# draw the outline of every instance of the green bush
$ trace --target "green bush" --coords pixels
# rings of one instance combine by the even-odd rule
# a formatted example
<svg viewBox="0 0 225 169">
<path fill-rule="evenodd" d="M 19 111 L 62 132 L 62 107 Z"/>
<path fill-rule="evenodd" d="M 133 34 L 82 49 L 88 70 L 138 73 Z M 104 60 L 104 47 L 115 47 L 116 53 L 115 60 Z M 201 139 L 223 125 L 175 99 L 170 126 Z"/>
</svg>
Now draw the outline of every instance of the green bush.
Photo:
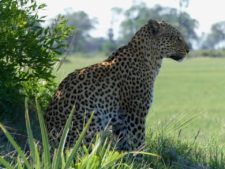
<svg viewBox="0 0 225 169">
<path fill-rule="evenodd" d="M 35 95 L 41 95 L 50 92 L 53 87 L 54 89 L 54 78 L 52 74 L 53 66 L 58 60 L 57 56 L 66 45 L 65 40 L 69 35 L 71 31 L 71 28 L 66 26 L 66 20 L 60 16 L 55 21 L 54 27 L 44 27 L 40 25 L 45 22 L 45 17 L 40 17 L 37 12 L 45 8 L 45 4 L 38 4 L 33 0 L 0 0 L 0 67 L 0 118 L 4 113 L 15 112 L 21 112 L 23 106 L 24 95 L 31 97 Z"/>
</svg>

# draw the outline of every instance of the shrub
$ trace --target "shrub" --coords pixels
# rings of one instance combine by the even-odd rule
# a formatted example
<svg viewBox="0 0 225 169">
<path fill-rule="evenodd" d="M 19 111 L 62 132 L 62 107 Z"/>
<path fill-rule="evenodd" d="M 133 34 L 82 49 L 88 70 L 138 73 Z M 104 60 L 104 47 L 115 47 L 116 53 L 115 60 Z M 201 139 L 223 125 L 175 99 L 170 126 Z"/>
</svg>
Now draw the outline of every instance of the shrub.
<svg viewBox="0 0 225 169">
<path fill-rule="evenodd" d="M 53 87 L 54 89 L 54 78 L 52 74 L 53 66 L 58 60 L 57 56 L 66 45 L 65 40 L 69 35 L 71 31 L 71 28 L 66 26 L 66 20 L 60 16 L 56 19 L 56 24 L 52 27 L 42 27 L 41 24 L 45 22 L 45 17 L 38 16 L 38 11 L 44 9 L 46 4 L 38 4 L 33 0 L 0 0 L 0 67 L 0 113 L 5 113 L 22 111 L 22 104 L 25 95 L 32 97 L 39 94 L 50 92 Z"/>
</svg>

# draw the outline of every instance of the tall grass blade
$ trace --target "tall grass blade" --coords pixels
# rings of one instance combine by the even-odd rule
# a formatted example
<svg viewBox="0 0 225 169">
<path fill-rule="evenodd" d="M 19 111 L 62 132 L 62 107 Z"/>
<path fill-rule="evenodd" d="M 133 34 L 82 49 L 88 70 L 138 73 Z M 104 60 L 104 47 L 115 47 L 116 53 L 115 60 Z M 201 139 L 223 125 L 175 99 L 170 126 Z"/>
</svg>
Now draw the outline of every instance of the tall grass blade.
<svg viewBox="0 0 225 169">
<path fill-rule="evenodd" d="M 26 126 L 28 137 L 28 141 L 30 149 L 31 157 L 33 158 L 31 158 L 33 161 L 34 164 L 36 161 L 35 147 L 35 143 L 33 135 L 31 128 L 29 115 L 28 108 L 28 100 L 29 99 L 25 98 L 25 118 Z"/>
<path fill-rule="evenodd" d="M 0 164 L 4 166 L 5 168 L 10 169 L 15 169 L 9 164 L 11 163 L 8 163 L 5 159 L 0 156 Z"/>
<path fill-rule="evenodd" d="M 35 158 L 36 156 L 35 166 L 34 167 L 38 169 L 42 168 L 41 167 L 40 156 L 39 158 L 40 154 L 38 150 L 38 146 L 39 145 L 35 144 L 35 150 L 34 148 L 35 152 Z"/>
<path fill-rule="evenodd" d="M 61 164 L 62 162 L 61 168 L 65 168 L 65 161 L 66 153 L 64 156 L 64 153 L 61 153 Z"/>
<path fill-rule="evenodd" d="M 174 117 L 168 122 L 163 126 L 163 130 L 164 130 L 168 133 L 175 132 L 173 131 L 179 130 L 186 127 L 191 124 L 191 122 L 198 116 L 194 115 L 190 115 L 189 113 L 185 113 L 183 114 L 179 114 L 175 117 Z"/>
<path fill-rule="evenodd" d="M 94 113 L 94 111 L 91 115 L 91 116 L 88 121 L 80 135 L 77 141 L 76 142 L 76 143 L 73 148 L 71 153 L 68 158 L 66 162 L 65 167 L 64 169 L 65 169 L 69 168 L 73 160 L 76 156 L 76 154 L 78 150 L 78 149 L 80 146 L 81 142 L 85 135 L 91 123 Z"/>
<path fill-rule="evenodd" d="M 49 142 L 47 134 L 47 131 L 44 123 L 44 119 L 42 114 L 40 106 L 37 100 L 37 97 L 35 100 L 36 104 L 37 112 L 40 126 L 41 132 L 42 141 L 44 153 L 44 168 L 49 169 L 50 167 L 50 155 Z"/>
<path fill-rule="evenodd" d="M 129 152 L 129 154 L 138 154 L 151 156 L 161 158 L 161 156 L 157 154 L 153 153 L 146 152 L 140 151 L 131 151 L 133 152 Z"/>
<path fill-rule="evenodd" d="M 53 167 L 54 169 L 59 168 L 60 161 L 62 164 L 62 155 L 64 148 L 68 133 L 71 125 L 74 112 L 75 108 L 74 105 L 72 109 L 72 110 L 68 118 L 63 131 L 60 141 L 56 154 L 56 159 L 54 159 Z"/>
<path fill-rule="evenodd" d="M 187 127 L 187 126 L 192 124 L 190 123 L 198 116 L 194 116 L 187 118 L 187 120 L 184 119 L 183 122 L 180 123 L 179 126 L 176 127 L 175 130 Z"/>
<path fill-rule="evenodd" d="M 55 147 L 54 149 L 52 161 L 54 162 L 57 157 L 56 158 L 57 153 L 57 149 Z M 52 163 L 52 168 L 55 168 L 53 166 L 55 165 L 53 164 Z"/>
<path fill-rule="evenodd" d="M 105 154 L 108 155 L 104 160 L 104 164 L 102 164 L 103 168 L 110 168 L 114 166 L 115 166 L 116 162 L 120 160 L 126 156 L 127 154 L 128 153 L 124 153 L 112 152 L 112 154 Z M 121 164 L 123 164 L 121 160 L 118 164 L 118 168 Z"/>
<path fill-rule="evenodd" d="M 23 169 L 23 167 L 19 157 L 17 157 L 17 169 Z"/>
<path fill-rule="evenodd" d="M 21 149 L 21 148 L 16 142 L 10 134 L 2 124 L 0 122 L 0 127 L 7 138 L 12 145 L 14 147 L 18 154 L 23 160 L 25 164 L 28 169 L 31 169 L 31 166 L 28 161 L 24 153 Z"/>
<path fill-rule="evenodd" d="M 122 163 L 120 160 L 120 163 L 115 165 L 114 168 L 119 169 L 123 169 L 127 168 L 128 169 L 133 169 L 133 167 L 125 163 Z M 149 167 L 149 169 L 150 169 L 150 168 Z"/>
</svg>

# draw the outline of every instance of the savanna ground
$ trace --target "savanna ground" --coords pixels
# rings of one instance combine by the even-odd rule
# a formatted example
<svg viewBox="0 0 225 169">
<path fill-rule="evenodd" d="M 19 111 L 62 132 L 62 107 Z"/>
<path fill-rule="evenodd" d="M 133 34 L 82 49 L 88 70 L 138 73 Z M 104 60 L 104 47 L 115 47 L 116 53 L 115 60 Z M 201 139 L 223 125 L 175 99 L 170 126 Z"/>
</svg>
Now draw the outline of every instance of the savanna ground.
<svg viewBox="0 0 225 169">
<path fill-rule="evenodd" d="M 195 141 L 206 143 L 213 139 L 222 144 L 225 142 L 225 91 L 224 93 L 225 85 L 225 58 L 189 58 L 179 63 L 169 59 L 165 59 L 163 62 L 162 67 L 155 83 L 154 100 L 147 121 L 147 128 L 153 128 L 157 130 L 163 130 L 177 134 L 184 139 L 192 140 L 197 135 L 197 140 Z M 67 74 L 75 69 L 81 68 L 105 59 L 103 55 L 89 56 L 75 55 L 77 56 L 68 57 L 56 74 L 58 82 L 62 80 Z"/>
</svg>

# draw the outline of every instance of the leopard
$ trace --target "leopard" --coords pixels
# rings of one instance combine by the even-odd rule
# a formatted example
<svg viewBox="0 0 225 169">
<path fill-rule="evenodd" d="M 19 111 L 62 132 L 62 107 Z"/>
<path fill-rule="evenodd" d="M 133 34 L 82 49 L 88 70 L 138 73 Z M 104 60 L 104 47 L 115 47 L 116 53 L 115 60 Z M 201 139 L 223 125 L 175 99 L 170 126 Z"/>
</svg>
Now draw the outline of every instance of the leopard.
<svg viewBox="0 0 225 169">
<path fill-rule="evenodd" d="M 107 126 L 111 126 L 112 134 L 118 140 L 115 148 L 119 151 L 131 151 L 136 150 L 145 145 L 146 129 L 146 118 L 152 104 L 153 96 L 154 83 L 162 64 L 163 58 L 170 58 L 176 61 L 182 61 L 189 52 L 189 48 L 184 37 L 178 29 L 167 22 L 151 19 L 138 30 L 127 44 L 117 49 L 107 58 L 103 61 L 81 69 L 77 69 L 68 75 L 59 85 L 52 99 L 49 104 L 44 116 L 49 139 L 59 142 L 66 122 L 74 106 L 74 113 L 72 117 L 72 123 L 66 141 L 66 147 L 72 147 L 76 142 L 84 127 L 84 123 L 87 122 L 93 112 L 93 117 L 84 139 L 85 144 L 90 144 L 95 135 L 104 131 Z"/>
</svg>

